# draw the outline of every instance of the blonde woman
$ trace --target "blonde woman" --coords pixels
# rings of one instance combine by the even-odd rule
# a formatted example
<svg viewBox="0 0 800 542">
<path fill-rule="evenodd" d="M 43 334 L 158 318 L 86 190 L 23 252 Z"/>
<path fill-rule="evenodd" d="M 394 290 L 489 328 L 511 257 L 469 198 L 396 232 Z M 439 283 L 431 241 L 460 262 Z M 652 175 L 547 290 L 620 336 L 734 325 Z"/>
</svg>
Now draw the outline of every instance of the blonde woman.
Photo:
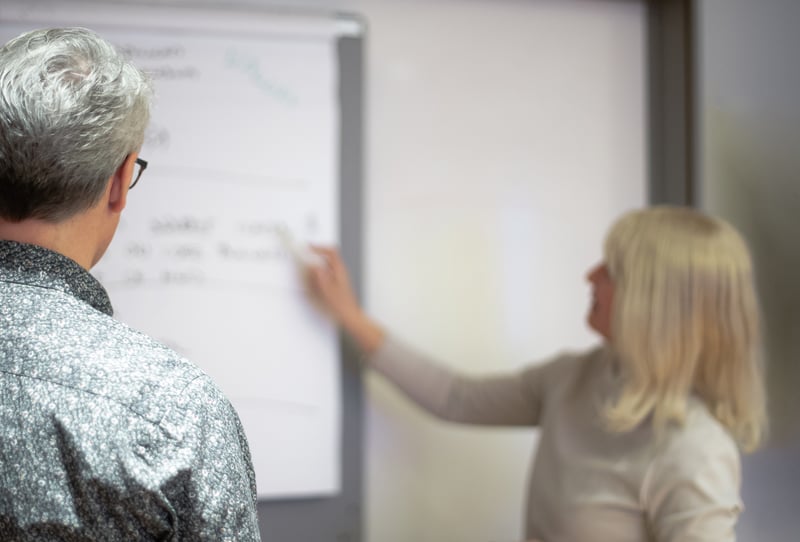
<svg viewBox="0 0 800 542">
<path fill-rule="evenodd" d="M 541 435 L 530 482 L 526 512 L 526 539 L 578 542 L 720 542 L 736 540 L 734 529 L 740 510 L 740 450 L 751 451 L 761 442 L 765 427 L 765 409 L 760 359 L 759 316 L 750 255 L 740 235 L 727 223 L 687 208 L 655 207 L 622 215 L 606 236 L 604 261 L 587 273 L 594 293 L 587 324 L 601 336 L 602 344 L 586 353 L 566 354 L 506 376 L 477 379 L 458 374 L 399 341 L 363 312 L 352 293 L 346 269 L 335 249 L 314 248 L 326 263 L 309 269 L 308 279 L 312 294 L 361 348 L 367 364 L 401 389 L 412 400 L 437 417 L 460 423 L 540 427 Z"/>
</svg>

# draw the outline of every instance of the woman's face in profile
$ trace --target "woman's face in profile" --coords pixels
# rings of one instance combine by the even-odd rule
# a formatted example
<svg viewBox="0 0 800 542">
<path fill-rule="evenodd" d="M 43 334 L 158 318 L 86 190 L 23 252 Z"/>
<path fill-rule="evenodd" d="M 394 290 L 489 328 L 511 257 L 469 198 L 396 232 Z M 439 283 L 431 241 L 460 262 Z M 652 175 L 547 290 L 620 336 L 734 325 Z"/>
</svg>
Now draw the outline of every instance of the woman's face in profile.
<svg viewBox="0 0 800 542">
<path fill-rule="evenodd" d="M 612 307 L 615 288 L 607 267 L 604 263 L 601 263 L 591 269 L 587 275 L 587 279 L 592 286 L 592 301 L 587 318 L 588 325 L 607 340 L 611 340 Z"/>
</svg>

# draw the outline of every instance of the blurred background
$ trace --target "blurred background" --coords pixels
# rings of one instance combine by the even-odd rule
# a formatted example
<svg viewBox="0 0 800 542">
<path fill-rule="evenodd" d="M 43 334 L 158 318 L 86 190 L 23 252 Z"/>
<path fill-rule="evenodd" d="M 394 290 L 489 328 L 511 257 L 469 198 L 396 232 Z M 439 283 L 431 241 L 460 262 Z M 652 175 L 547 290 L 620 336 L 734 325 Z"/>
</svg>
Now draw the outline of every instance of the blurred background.
<svg viewBox="0 0 800 542">
<path fill-rule="evenodd" d="M 755 260 L 765 322 L 771 434 L 770 446 L 743 461 L 743 498 L 746 508 L 738 533 L 743 541 L 787 542 L 798 539 L 800 528 L 797 504 L 800 493 L 800 433 L 797 418 L 800 408 L 800 292 L 796 278 L 800 275 L 800 158 L 800 67 L 797 57 L 800 41 L 796 28 L 800 20 L 800 3 L 790 0 L 703 0 L 695 2 L 697 78 L 697 193 L 702 206 L 731 220 L 749 239 Z"/>
</svg>

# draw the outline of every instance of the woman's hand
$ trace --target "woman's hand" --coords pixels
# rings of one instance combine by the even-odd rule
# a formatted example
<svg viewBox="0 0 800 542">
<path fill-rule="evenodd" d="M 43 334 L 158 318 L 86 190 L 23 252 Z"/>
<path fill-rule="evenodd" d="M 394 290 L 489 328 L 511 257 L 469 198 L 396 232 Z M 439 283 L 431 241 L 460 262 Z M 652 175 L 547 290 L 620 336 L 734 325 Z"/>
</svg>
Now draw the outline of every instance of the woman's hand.
<svg viewBox="0 0 800 542">
<path fill-rule="evenodd" d="M 353 319 L 361 310 L 351 285 L 349 274 L 339 253 L 336 249 L 313 245 L 309 249 L 320 258 L 318 263 L 308 265 L 305 269 L 305 278 L 313 300 L 335 320 L 339 325 L 345 325 L 346 321 Z"/>
<path fill-rule="evenodd" d="M 332 248 L 317 246 L 311 246 L 311 250 L 320 258 L 320 262 L 308 266 L 305 271 L 306 282 L 313 300 L 339 324 L 355 341 L 366 354 L 371 354 L 377 350 L 383 342 L 384 334 L 382 329 L 364 313 L 353 291 L 348 271 L 338 251 Z"/>
</svg>

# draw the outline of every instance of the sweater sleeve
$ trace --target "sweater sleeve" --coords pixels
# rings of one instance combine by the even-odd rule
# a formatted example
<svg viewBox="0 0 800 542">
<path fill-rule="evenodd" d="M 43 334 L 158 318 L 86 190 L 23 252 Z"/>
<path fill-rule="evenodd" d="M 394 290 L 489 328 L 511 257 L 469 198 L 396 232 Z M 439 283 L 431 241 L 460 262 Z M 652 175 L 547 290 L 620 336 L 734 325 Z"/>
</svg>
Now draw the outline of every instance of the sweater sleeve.
<svg viewBox="0 0 800 542">
<path fill-rule="evenodd" d="M 735 525 L 742 508 L 739 492 L 740 480 L 740 458 L 738 450 L 731 439 L 714 431 L 708 431 L 704 438 L 698 435 L 691 443 L 684 443 L 652 464 L 645 484 L 643 497 L 649 525 L 654 538 L 659 542 L 735 542 Z"/>
<path fill-rule="evenodd" d="M 548 373 L 548 365 L 537 365 L 516 373 L 505 375 L 481 377 L 470 377 L 456 373 L 444 365 L 400 342 L 388 335 L 385 342 L 370 360 L 370 365 L 420 407 L 436 417 L 449 421 L 473 424 L 518 426 L 539 424 L 542 413 L 544 382 Z"/>
</svg>

